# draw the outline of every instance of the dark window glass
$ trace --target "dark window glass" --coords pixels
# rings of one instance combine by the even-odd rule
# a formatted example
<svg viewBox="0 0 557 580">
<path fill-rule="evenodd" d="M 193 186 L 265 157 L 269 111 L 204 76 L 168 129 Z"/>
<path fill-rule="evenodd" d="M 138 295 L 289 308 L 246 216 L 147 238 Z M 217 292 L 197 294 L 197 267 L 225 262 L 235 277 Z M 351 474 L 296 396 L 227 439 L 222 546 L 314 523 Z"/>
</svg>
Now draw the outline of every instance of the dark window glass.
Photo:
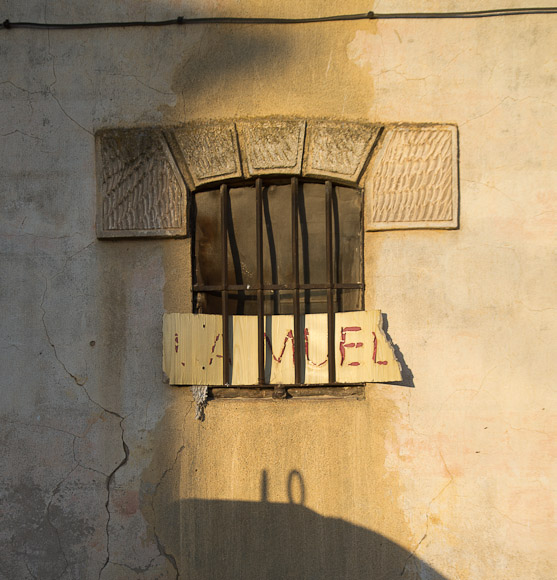
<svg viewBox="0 0 557 580">
<path fill-rule="evenodd" d="M 291 184 L 264 184 L 262 191 L 263 221 L 263 260 L 264 306 L 265 314 L 292 314 L 295 279 L 292 267 L 292 229 Z M 252 291 L 257 287 L 256 234 L 256 190 L 254 184 L 243 187 L 231 187 L 228 193 L 227 226 L 229 314 L 257 314 L 256 294 Z M 298 198 L 299 215 L 298 232 L 300 303 L 300 314 L 327 312 L 326 204 L 325 183 L 300 183 Z M 334 311 L 359 310 L 362 306 L 362 195 L 359 190 L 338 186 L 333 189 L 332 206 L 333 279 L 335 284 L 360 284 L 359 288 L 337 288 L 334 293 Z M 221 190 L 200 191 L 194 195 L 194 247 L 196 311 L 217 314 L 221 313 L 222 266 L 221 247 Z"/>
</svg>

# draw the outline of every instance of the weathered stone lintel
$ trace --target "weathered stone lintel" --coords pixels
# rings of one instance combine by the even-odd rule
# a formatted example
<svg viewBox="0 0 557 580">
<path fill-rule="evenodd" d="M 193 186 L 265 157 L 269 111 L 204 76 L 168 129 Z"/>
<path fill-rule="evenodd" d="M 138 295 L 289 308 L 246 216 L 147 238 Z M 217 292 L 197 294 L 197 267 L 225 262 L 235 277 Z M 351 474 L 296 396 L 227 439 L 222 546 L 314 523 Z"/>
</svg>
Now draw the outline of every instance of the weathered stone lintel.
<svg viewBox="0 0 557 580">
<path fill-rule="evenodd" d="M 310 177 L 335 180 L 354 185 L 358 183 L 374 146 L 380 133 L 381 126 L 372 124 L 349 122 L 317 121 L 308 121 L 307 136 L 307 145 L 304 160 L 303 175 Z"/>
<path fill-rule="evenodd" d="M 305 120 L 277 119 L 265 119 L 240 122 L 236 124 L 238 130 L 242 152 L 242 159 L 244 163 L 244 175 L 248 177 L 262 175 L 282 174 L 297 175 L 301 174 L 306 126 Z"/>
<path fill-rule="evenodd" d="M 264 119 L 192 122 L 180 127 L 161 129 L 137 129 L 104 131 L 97 134 L 98 200 L 97 235 L 102 238 L 119 237 L 182 237 L 186 235 L 186 210 L 187 190 L 227 181 L 232 183 L 262 175 L 296 175 L 358 186 L 362 182 L 364 173 L 369 230 L 424 228 L 458 228 L 458 150 L 456 125 L 401 124 L 384 127 L 378 124 L 278 117 L 269 117 Z"/>
</svg>

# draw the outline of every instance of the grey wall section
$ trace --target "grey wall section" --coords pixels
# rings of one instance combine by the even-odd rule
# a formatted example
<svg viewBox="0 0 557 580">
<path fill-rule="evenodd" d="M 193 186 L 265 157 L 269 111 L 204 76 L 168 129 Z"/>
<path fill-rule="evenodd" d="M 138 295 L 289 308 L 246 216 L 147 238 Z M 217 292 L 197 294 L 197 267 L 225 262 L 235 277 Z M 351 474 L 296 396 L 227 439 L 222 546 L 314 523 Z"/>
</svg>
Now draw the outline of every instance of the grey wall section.
<svg viewBox="0 0 557 580">
<path fill-rule="evenodd" d="M 555 17 L 518 17 L 464 22 L 342 23 L 293 27 L 218 27 L 77 31 L 0 31 L 0 296 L 1 322 L 0 345 L 0 576 L 1 580 L 216 578 L 376 578 L 412 580 L 546 580 L 557 577 L 552 516 L 555 503 L 555 360 L 549 347 L 557 340 L 555 182 Z M 204 423 L 195 422 L 190 392 L 165 385 L 162 370 L 162 314 L 191 309 L 190 240 L 96 240 L 95 132 L 107 128 L 174 126 L 198 119 L 234 119 L 271 115 L 314 117 L 387 123 L 448 123 L 460 127 L 460 230 L 366 233 L 366 305 L 388 313 L 389 332 L 411 371 L 404 385 L 368 386 L 365 401 L 214 401 Z M 7 0 L 2 20 L 87 21 L 205 15 L 297 16 L 346 12 L 346 2 L 289 0 L 128 2 L 21 3 Z M 292 469 L 302 473 L 306 491 L 303 506 L 290 503 L 285 484 Z M 400 10 L 446 10 L 444 2 L 398 2 Z M 363 12 L 375 8 L 360 0 L 350 2 L 350 11 Z M 261 473 L 268 472 L 266 492 L 261 495 Z M 469 9 L 469 2 L 455 2 L 452 8 Z"/>
</svg>

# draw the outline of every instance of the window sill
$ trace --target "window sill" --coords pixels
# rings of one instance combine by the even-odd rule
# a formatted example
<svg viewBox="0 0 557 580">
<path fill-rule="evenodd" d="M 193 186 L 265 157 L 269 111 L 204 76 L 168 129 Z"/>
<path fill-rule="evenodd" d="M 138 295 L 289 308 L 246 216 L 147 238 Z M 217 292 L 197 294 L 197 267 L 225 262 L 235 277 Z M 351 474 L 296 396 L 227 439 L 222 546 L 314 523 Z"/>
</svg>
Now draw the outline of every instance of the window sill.
<svg viewBox="0 0 557 580">
<path fill-rule="evenodd" d="M 346 386 L 285 387 L 286 395 L 286 399 L 323 400 L 343 399 L 360 400 L 365 400 L 365 386 L 361 385 Z M 213 387 L 209 389 L 209 399 L 217 401 L 222 400 L 252 399 L 253 400 L 278 400 L 273 398 L 273 388 L 256 388 L 226 387 Z"/>
</svg>

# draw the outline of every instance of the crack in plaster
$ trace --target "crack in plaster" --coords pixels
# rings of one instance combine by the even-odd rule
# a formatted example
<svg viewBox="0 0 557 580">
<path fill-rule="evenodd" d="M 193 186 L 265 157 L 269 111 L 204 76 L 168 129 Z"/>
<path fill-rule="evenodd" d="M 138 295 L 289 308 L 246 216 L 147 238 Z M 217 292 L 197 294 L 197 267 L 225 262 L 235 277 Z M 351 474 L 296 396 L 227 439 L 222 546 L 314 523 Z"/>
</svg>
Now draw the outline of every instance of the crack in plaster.
<svg viewBox="0 0 557 580">
<path fill-rule="evenodd" d="M 176 580 L 178 580 L 180 576 L 175 557 L 171 553 L 167 551 L 164 545 L 161 541 L 158 535 L 155 522 L 153 526 L 153 531 L 160 554 L 168 560 L 173 567 L 176 573 Z M 153 512 L 155 512 L 154 500 L 162 483 L 165 478 L 175 467 L 182 452 L 185 448 L 184 443 L 178 450 L 171 466 L 164 471 L 156 485 L 152 495 L 152 499 L 151 501 Z M 189 410 L 194 407 L 193 406 L 193 403 Z M 189 412 L 185 415 L 189 414 Z"/>
<path fill-rule="evenodd" d="M 151 496 L 151 508 L 155 514 L 156 512 L 155 503 L 154 503 L 159 489 L 166 476 L 175 468 L 181 453 L 187 448 L 183 440 L 182 444 L 177 451 L 171 466 L 165 469 L 155 487 Z M 175 556 L 169 552 L 161 541 L 158 535 L 156 525 L 156 517 L 153 526 L 153 532 L 159 553 L 169 561 L 176 573 L 176 580 L 180 579 L 180 575 Z M 184 416 L 184 424 L 194 407 L 194 402 L 192 402 L 189 409 Z M 184 428 L 181 432 L 185 432 Z"/>
<path fill-rule="evenodd" d="M 151 90 L 162 95 L 175 96 L 175 93 L 171 92 L 163 91 L 152 86 L 145 82 L 141 80 L 138 75 L 128 73 L 126 74 L 117 72 L 113 72 L 105 69 L 95 69 L 95 72 L 101 73 L 107 76 L 119 77 L 126 78 L 133 78 L 137 82 L 142 85 Z"/>
<path fill-rule="evenodd" d="M 454 483 L 454 476 L 448 467 L 445 459 L 440 449 L 438 449 L 441 459 L 450 479 L 430 501 L 428 504 L 426 511 L 426 519 L 425 530 L 423 535 L 406 559 L 402 570 L 399 576 L 403 576 L 406 570 L 407 566 L 411 559 L 415 557 L 422 543 L 424 542 L 428 535 L 429 530 L 430 514 L 431 508 L 434 502 L 436 502 L 445 491 L 450 486 Z M 419 574 L 418 570 L 415 571 Z"/>
<path fill-rule="evenodd" d="M 62 360 L 59 358 L 56 346 L 52 341 L 46 323 L 45 319 L 46 315 L 46 311 L 44 305 L 48 288 L 48 280 L 44 278 L 45 282 L 45 286 L 41 302 L 40 307 L 43 313 L 41 318 L 43 326 L 47 340 L 53 351 L 55 357 L 58 362 L 64 370 L 68 376 L 70 376 L 77 385 L 84 387 L 85 382 L 87 381 L 87 377 L 80 377 L 70 372 Z M 92 399 L 88 398 L 93 402 Z"/>
<path fill-rule="evenodd" d="M 5 133 L 0 134 L 0 137 L 7 137 L 12 135 L 19 134 L 25 137 L 27 137 L 38 141 L 42 141 L 42 138 L 26 133 L 18 129 Z"/>
<path fill-rule="evenodd" d="M 50 30 L 47 29 L 47 34 L 48 54 L 50 58 L 52 66 L 52 72 L 54 79 L 52 83 L 48 87 L 47 92 L 54 100 L 58 105 L 63 114 L 75 124 L 79 127 L 84 131 L 93 136 L 93 132 L 88 129 L 82 125 L 75 119 L 66 111 L 53 91 L 53 87 L 58 81 L 56 73 L 55 64 L 55 57 L 51 50 L 50 34 Z M 45 0 L 45 5 L 44 9 L 45 15 L 45 20 L 46 22 L 47 6 L 47 0 Z"/>
<path fill-rule="evenodd" d="M 69 115 L 63 107 L 58 98 L 49 90 L 49 94 L 55 101 L 58 105 L 63 114 L 75 124 L 90 135 L 93 136 L 93 132 L 86 128 L 82 125 L 70 115 Z"/>
<path fill-rule="evenodd" d="M 62 267 L 61 268 L 52 278 L 55 278 L 59 276 L 63 273 L 67 266 L 69 261 L 82 252 L 86 250 L 96 242 L 96 240 L 94 240 L 89 243 L 66 258 Z M 72 237 L 70 236 L 64 236 L 67 237 Z"/>
<path fill-rule="evenodd" d="M 178 580 L 180 577 L 180 575 L 175 557 L 171 553 L 167 552 L 165 547 L 160 540 L 157 534 L 155 528 L 154 531 L 155 538 L 160 554 L 168 560 L 174 569 L 176 573 L 175 579 Z"/>
<path fill-rule="evenodd" d="M 106 408 L 92 398 L 85 386 L 86 378 L 79 377 L 70 372 L 62 360 L 59 358 L 55 344 L 51 340 L 45 320 L 46 312 L 44 305 L 48 288 L 48 281 L 45 277 L 45 287 L 40 306 L 43 313 L 42 318 L 42 322 L 47 340 L 53 350 L 54 356 L 66 373 L 73 379 L 76 384 L 82 388 L 90 402 L 105 412 L 118 418 L 121 431 L 121 440 L 124 453 L 124 457 L 111 473 L 107 475 L 93 468 L 83 466 L 75 457 L 75 439 L 82 436 L 75 435 L 72 448 L 74 460 L 77 465 L 73 467 L 66 477 L 78 466 L 94 471 L 101 474 L 107 478 L 106 484 L 107 496 L 105 507 L 107 513 L 106 534 L 106 548 L 107 556 L 105 561 L 99 572 L 99 580 L 103 572 L 110 560 L 110 531 L 109 529 L 111 517 L 110 507 L 111 485 L 118 470 L 128 463 L 129 453 L 129 448 L 124 437 L 124 428 L 123 423 L 126 418 L 118 413 Z M 171 555 L 163 554 L 170 560 L 169 556 L 175 561 Z M 76 254 L 86 249 L 82 247 Z M 62 550 L 62 552 L 67 564 L 67 560 Z M 48 506 L 52 503 L 52 496 Z M 50 519 L 48 523 L 52 526 Z"/>
<path fill-rule="evenodd" d="M 490 114 L 497 109 L 502 106 L 505 102 L 510 101 L 515 104 L 519 104 L 527 100 L 537 100 L 543 103 L 545 102 L 538 97 L 530 96 L 524 97 L 519 99 L 507 96 L 502 99 L 495 105 L 486 111 L 461 123 L 460 126 L 462 127 L 467 124 L 482 118 Z"/>
<path fill-rule="evenodd" d="M 55 496 L 59 490 L 59 488 L 65 480 L 74 471 L 75 466 L 63 479 L 56 487 L 53 491 L 50 499 L 46 508 L 46 519 L 48 523 L 54 531 L 56 536 L 58 547 L 64 561 L 64 568 L 59 576 L 60 579 L 67 571 L 69 566 L 69 562 L 65 552 L 62 546 L 62 542 L 60 537 L 60 533 L 57 527 L 53 523 L 50 516 L 50 508 Z"/>
<path fill-rule="evenodd" d="M 109 413 L 121 418 L 119 424 L 121 431 L 121 439 L 124 453 L 124 457 L 108 476 L 106 484 L 107 494 L 107 499 L 105 504 L 105 508 L 107 513 L 106 532 L 106 548 L 107 556 L 105 561 L 99 572 L 98 578 L 100 580 L 103 572 L 109 563 L 110 559 L 110 528 L 111 515 L 110 508 L 111 484 L 115 477 L 117 471 L 127 464 L 129 457 L 129 448 L 124 439 L 124 428 L 123 423 L 126 418 L 113 411 L 105 410 Z"/>
<path fill-rule="evenodd" d="M 125 568 L 132 571 L 137 574 L 141 574 L 148 571 L 151 567 L 153 563 L 159 556 L 155 556 L 150 560 L 146 566 L 140 567 L 134 567 L 124 563 L 120 562 L 110 562 L 110 565 Z"/>
</svg>

